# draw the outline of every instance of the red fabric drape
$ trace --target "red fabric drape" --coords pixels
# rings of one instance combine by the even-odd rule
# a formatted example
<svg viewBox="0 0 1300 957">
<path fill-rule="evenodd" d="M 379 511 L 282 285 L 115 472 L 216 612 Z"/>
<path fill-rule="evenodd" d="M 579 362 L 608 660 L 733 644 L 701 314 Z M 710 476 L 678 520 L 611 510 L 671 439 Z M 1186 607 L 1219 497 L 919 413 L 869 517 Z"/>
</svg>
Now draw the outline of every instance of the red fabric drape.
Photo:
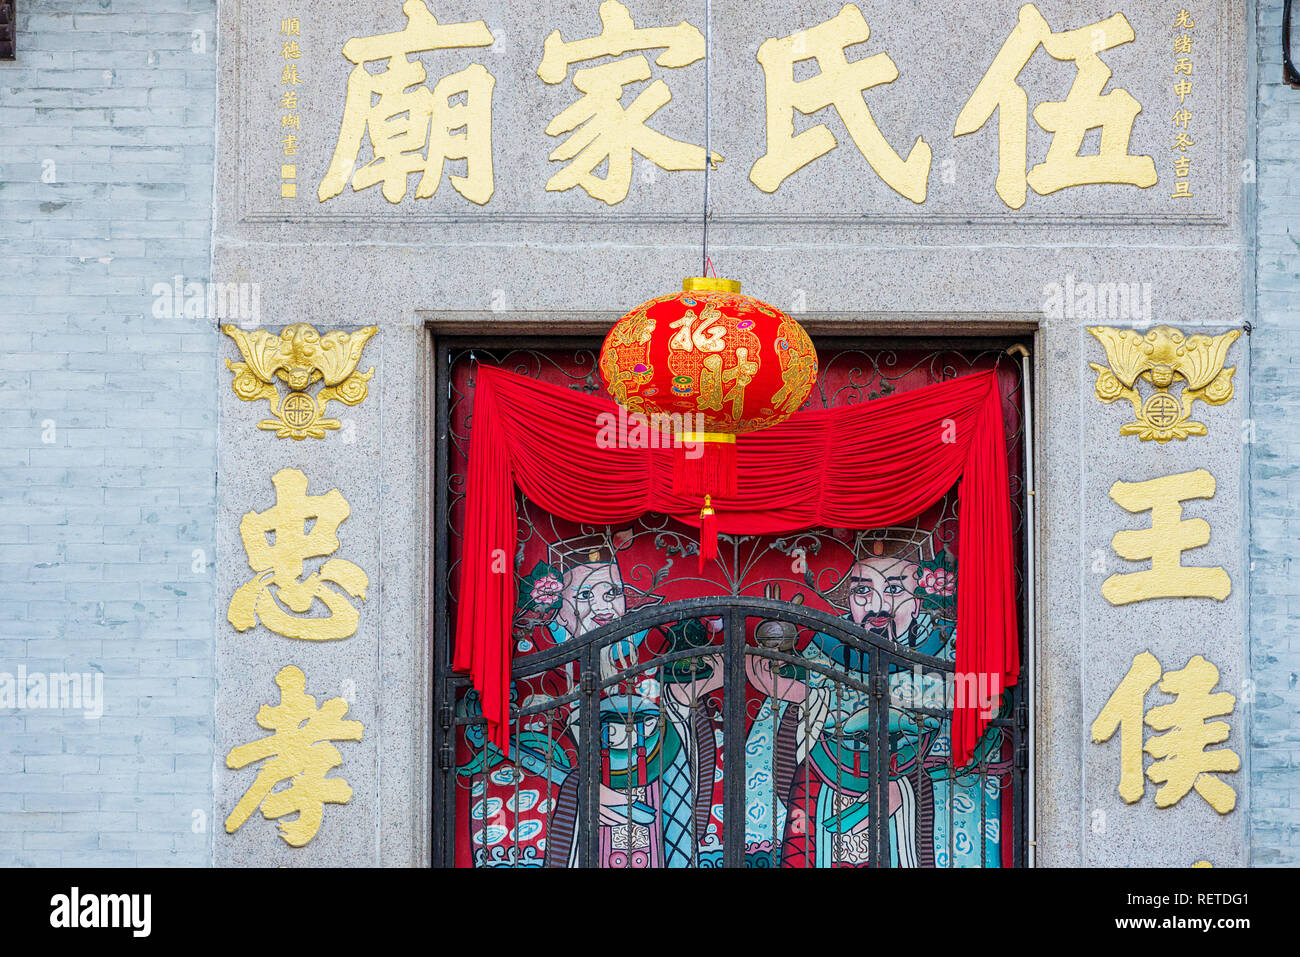
<svg viewBox="0 0 1300 957">
<path fill-rule="evenodd" d="M 999 698 L 982 709 L 970 682 L 996 682 L 995 692 L 1015 683 L 1019 670 L 1008 478 L 1004 432 L 996 373 L 987 371 L 852 406 L 798 413 L 780 425 L 738 438 L 738 495 L 713 501 L 719 532 L 765 534 L 822 526 L 858 529 L 881 527 L 915 518 L 959 482 L 959 553 L 962 557 L 957 606 L 957 703 L 951 735 L 957 765 L 966 764 Z M 699 526 L 701 500 L 672 493 L 673 450 L 598 446 L 603 413 L 618 415 L 616 404 L 491 367 L 476 370 L 454 667 L 471 673 L 494 743 L 508 753 L 511 621 L 516 598 L 513 564 L 517 530 L 514 485 L 540 507 L 568 521 L 601 524 L 626 522 L 646 513 L 666 513 L 689 525 Z"/>
</svg>

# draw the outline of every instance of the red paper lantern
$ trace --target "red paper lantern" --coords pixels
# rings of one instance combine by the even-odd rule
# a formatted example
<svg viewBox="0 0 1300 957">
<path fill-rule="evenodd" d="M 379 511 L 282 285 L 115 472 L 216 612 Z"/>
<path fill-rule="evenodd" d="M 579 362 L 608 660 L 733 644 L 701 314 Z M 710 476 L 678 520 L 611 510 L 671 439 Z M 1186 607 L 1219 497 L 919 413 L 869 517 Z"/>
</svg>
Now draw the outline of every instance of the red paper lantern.
<svg viewBox="0 0 1300 957">
<path fill-rule="evenodd" d="M 600 356 L 600 371 L 610 395 L 629 412 L 647 416 L 652 430 L 670 428 L 677 435 L 673 490 L 679 494 L 728 497 L 736 494 L 735 436 L 776 425 L 800 409 L 816 381 L 817 357 L 810 338 L 794 319 L 767 303 L 740 294 L 740 282 L 728 279 L 695 277 L 684 280 L 682 292 L 646 301 L 617 321 L 605 339 Z M 707 501 L 704 518 L 713 515 Z"/>
</svg>

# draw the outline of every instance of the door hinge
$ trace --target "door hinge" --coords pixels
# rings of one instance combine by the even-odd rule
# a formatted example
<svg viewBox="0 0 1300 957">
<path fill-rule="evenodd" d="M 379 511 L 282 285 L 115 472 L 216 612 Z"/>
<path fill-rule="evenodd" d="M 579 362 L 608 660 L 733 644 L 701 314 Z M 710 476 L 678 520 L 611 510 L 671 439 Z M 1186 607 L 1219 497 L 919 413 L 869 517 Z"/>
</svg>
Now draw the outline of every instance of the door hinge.
<svg viewBox="0 0 1300 957">
<path fill-rule="evenodd" d="M 448 729 L 452 727 L 453 721 L 453 708 L 448 704 L 444 704 L 438 708 L 438 716 L 439 726 L 444 729 Z"/>
<path fill-rule="evenodd" d="M 584 694 L 589 695 L 593 694 L 596 689 L 596 683 L 594 675 L 588 672 L 581 675 L 581 688 Z"/>
<path fill-rule="evenodd" d="M 449 745 L 442 745 L 439 750 L 439 766 L 441 770 L 450 770 L 453 765 L 453 748 Z"/>
<path fill-rule="evenodd" d="M 1021 770 L 1026 769 L 1028 764 L 1027 759 L 1027 749 L 1024 745 L 1020 745 L 1015 749 L 1014 764 L 1017 770 Z"/>
<path fill-rule="evenodd" d="M 888 683 L 885 674 L 875 674 L 871 676 L 871 689 L 872 693 L 876 698 L 881 699 L 887 695 L 888 691 Z"/>
</svg>

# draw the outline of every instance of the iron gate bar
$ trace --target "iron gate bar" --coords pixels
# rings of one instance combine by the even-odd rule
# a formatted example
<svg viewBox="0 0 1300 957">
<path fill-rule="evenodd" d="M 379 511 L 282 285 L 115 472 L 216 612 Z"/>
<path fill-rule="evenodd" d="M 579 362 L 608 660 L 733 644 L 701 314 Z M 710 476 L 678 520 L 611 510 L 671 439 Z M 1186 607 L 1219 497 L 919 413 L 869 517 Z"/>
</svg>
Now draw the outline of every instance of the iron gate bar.
<svg viewBox="0 0 1300 957">
<path fill-rule="evenodd" d="M 573 658 L 575 653 L 571 646 L 580 642 L 603 647 L 623 637 L 629 626 L 636 625 L 635 630 L 701 617 L 725 617 L 733 608 L 743 611 L 746 617 L 773 617 L 818 630 L 830 629 L 838 637 L 847 638 L 856 650 L 865 652 L 878 648 L 903 662 L 950 672 L 955 672 L 955 662 L 918 652 L 892 641 L 878 637 L 847 623 L 845 619 L 814 608 L 773 599 L 736 595 L 718 595 L 685 598 L 629 612 L 617 620 L 589 631 L 577 639 L 516 659 L 511 670 L 512 679 L 532 676 Z M 642 669 L 632 668 L 623 671 L 630 674 Z M 655 660 L 670 660 L 670 656 L 662 655 Z"/>
<path fill-rule="evenodd" d="M 869 716 L 872 733 L 871 752 L 868 756 L 871 784 L 874 790 L 869 799 L 869 835 L 872 840 L 870 856 L 872 865 L 879 868 L 890 867 L 889 820 L 889 739 L 887 731 L 889 706 L 885 666 L 881 653 L 877 651 L 869 657 L 870 677 Z"/>
<path fill-rule="evenodd" d="M 744 732 L 745 682 L 744 659 L 748 655 L 801 664 L 836 681 L 837 701 L 844 686 L 867 692 L 872 743 L 868 759 L 871 770 L 871 799 L 868 806 L 868 832 L 874 867 L 890 867 L 889 817 L 888 731 L 889 699 L 887 666 L 908 663 L 952 674 L 956 663 L 917 652 L 866 632 L 827 612 L 770 599 L 741 596 L 700 596 L 645 608 L 541 653 L 516 660 L 511 670 L 514 680 L 546 672 L 557 663 L 581 659 L 580 691 L 526 709 L 510 708 L 517 741 L 519 717 L 552 710 L 581 696 L 583 713 L 579 740 L 585 797 L 579 802 L 582 827 L 579 867 L 599 859 L 598 828 L 590 825 L 600 817 L 600 777 L 595 740 L 599 732 L 598 691 L 657 665 L 698 657 L 716 644 L 684 649 L 620 670 L 603 680 L 597 678 L 600 649 L 655 625 L 702 618 L 724 618 L 723 643 L 727 674 L 724 690 L 724 861 L 728 867 L 743 867 L 745 847 L 743 831 L 744 787 L 744 744 Z M 784 620 L 831 635 L 864 654 L 868 663 L 866 684 L 852 678 L 854 668 L 840 672 L 794 655 L 745 644 L 749 617 Z M 1019 730 L 1012 718 L 991 720 L 990 726 Z M 833 859 L 843 861 L 843 835 L 837 831 Z M 483 718 L 458 718 L 451 725 L 484 725 Z M 989 780 L 985 759 L 972 773 L 983 781 Z M 949 717 L 947 710 L 923 709 L 937 716 Z M 984 831 L 980 831 L 981 857 L 986 853 Z M 949 782 L 958 777 L 949 759 Z"/>
<path fill-rule="evenodd" d="M 704 618 L 722 617 L 726 680 L 723 691 L 724 725 L 724 781 L 723 850 L 726 867 L 745 866 L 744 816 L 745 796 L 745 658 L 752 655 L 801 665 L 834 679 L 838 702 L 846 685 L 867 694 L 872 745 L 868 755 L 871 783 L 868 806 L 868 838 L 873 867 L 890 867 L 889 819 L 889 760 L 887 664 L 911 663 L 949 674 L 955 673 L 955 663 L 913 651 L 889 640 L 867 633 L 826 612 L 776 600 L 733 596 L 700 596 L 638 610 L 573 640 L 516 661 L 512 667 L 513 680 L 544 673 L 560 663 L 581 657 L 583 712 L 579 737 L 586 795 L 580 806 L 583 848 L 579 865 L 599 859 L 598 828 L 591 824 L 599 818 L 601 777 L 596 761 L 595 735 L 599 733 L 598 693 L 654 666 L 698 657 L 716 644 L 683 649 L 617 671 L 598 680 L 598 650 L 655 625 Z M 811 662 L 801 656 L 746 645 L 747 623 L 750 617 L 790 621 L 836 637 L 865 656 L 867 682 L 853 679 L 854 668 L 843 672 Z M 575 697 L 571 694 L 527 709 L 511 708 L 512 723 L 517 732 L 520 717 L 552 710 Z M 837 830 L 832 861 L 844 861 L 843 834 Z M 842 752 L 842 728 L 837 725 L 838 740 L 837 754 Z M 946 718 L 949 712 L 925 709 Z M 467 718 L 463 723 L 484 723 Z"/>
<path fill-rule="evenodd" d="M 1012 704 L 1010 713 L 1014 716 L 1008 723 L 1011 727 L 1013 771 L 1011 776 L 1015 785 L 1012 789 L 1012 823 L 1013 839 L 1012 850 L 1014 867 L 1024 867 L 1026 863 L 1027 845 L 1025 832 L 1027 799 L 1025 793 L 1028 764 L 1024 730 L 1027 726 L 1027 708 L 1025 702 L 1026 695 L 1020 683 L 1011 687 Z"/>
<path fill-rule="evenodd" d="M 599 751 L 595 739 L 600 727 L 597 686 L 598 662 L 598 646 L 593 642 L 587 642 L 583 648 L 580 679 L 583 697 L 579 743 L 583 771 L 582 794 L 579 803 L 578 813 L 584 824 L 580 838 L 582 850 L 578 863 L 580 867 L 594 867 L 599 859 L 599 829 L 592 823 L 598 820 L 600 803 L 600 784 Z"/>
<path fill-rule="evenodd" d="M 744 811 L 745 785 L 745 725 L 746 681 L 744 669 L 745 633 L 746 618 L 739 607 L 730 603 L 725 605 L 724 638 L 726 677 L 723 693 L 724 723 L 723 737 L 724 757 L 723 787 L 724 791 L 723 843 L 724 861 L 730 868 L 743 868 L 745 856 Z"/>
<path fill-rule="evenodd" d="M 432 646 L 429 650 L 432 674 L 430 700 L 435 718 L 431 744 L 434 782 L 431 801 L 432 833 L 430 837 L 431 862 L 435 866 L 454 867 L 456 794 L 454 710 L 457 677 L 450 667 L 452 646 L 447 608 L 449 542 L 448 499 L 450 432 L 450 394 L 452 386 L 452 358 L 449 351 L 435 348 L 433 366 L 435 378 L 434 442 L 431 456 L 434 460 L 433 491 L 434 514 L 430 523 L 433 555 L 433 573 L 428 589 L 434 603 L 432 618 Z M 440 389 L 442 376 L 446 376 L 446 393 Z"/>
</svg>

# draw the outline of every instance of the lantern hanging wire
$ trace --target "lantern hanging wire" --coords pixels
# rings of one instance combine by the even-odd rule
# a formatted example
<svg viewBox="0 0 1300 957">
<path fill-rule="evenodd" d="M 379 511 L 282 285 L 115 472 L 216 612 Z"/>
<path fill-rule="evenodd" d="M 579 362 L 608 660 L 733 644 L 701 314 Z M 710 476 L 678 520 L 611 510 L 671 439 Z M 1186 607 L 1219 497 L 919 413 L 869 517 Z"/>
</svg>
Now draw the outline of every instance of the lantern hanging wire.
<svg viewBox="0 0 1300 957">
<path fill-rule="evenodd" d="M 705 0 L 705 12 L 704 99 L 705 157 L 702 220 L 702 261 L 701 276 L 708 276 L 710 263 L 708 253 L 708 232 L 710 213 L 710 174 L 713 163 L 713 156 L 711 148 L 711 0 Z"/>
</svg>

